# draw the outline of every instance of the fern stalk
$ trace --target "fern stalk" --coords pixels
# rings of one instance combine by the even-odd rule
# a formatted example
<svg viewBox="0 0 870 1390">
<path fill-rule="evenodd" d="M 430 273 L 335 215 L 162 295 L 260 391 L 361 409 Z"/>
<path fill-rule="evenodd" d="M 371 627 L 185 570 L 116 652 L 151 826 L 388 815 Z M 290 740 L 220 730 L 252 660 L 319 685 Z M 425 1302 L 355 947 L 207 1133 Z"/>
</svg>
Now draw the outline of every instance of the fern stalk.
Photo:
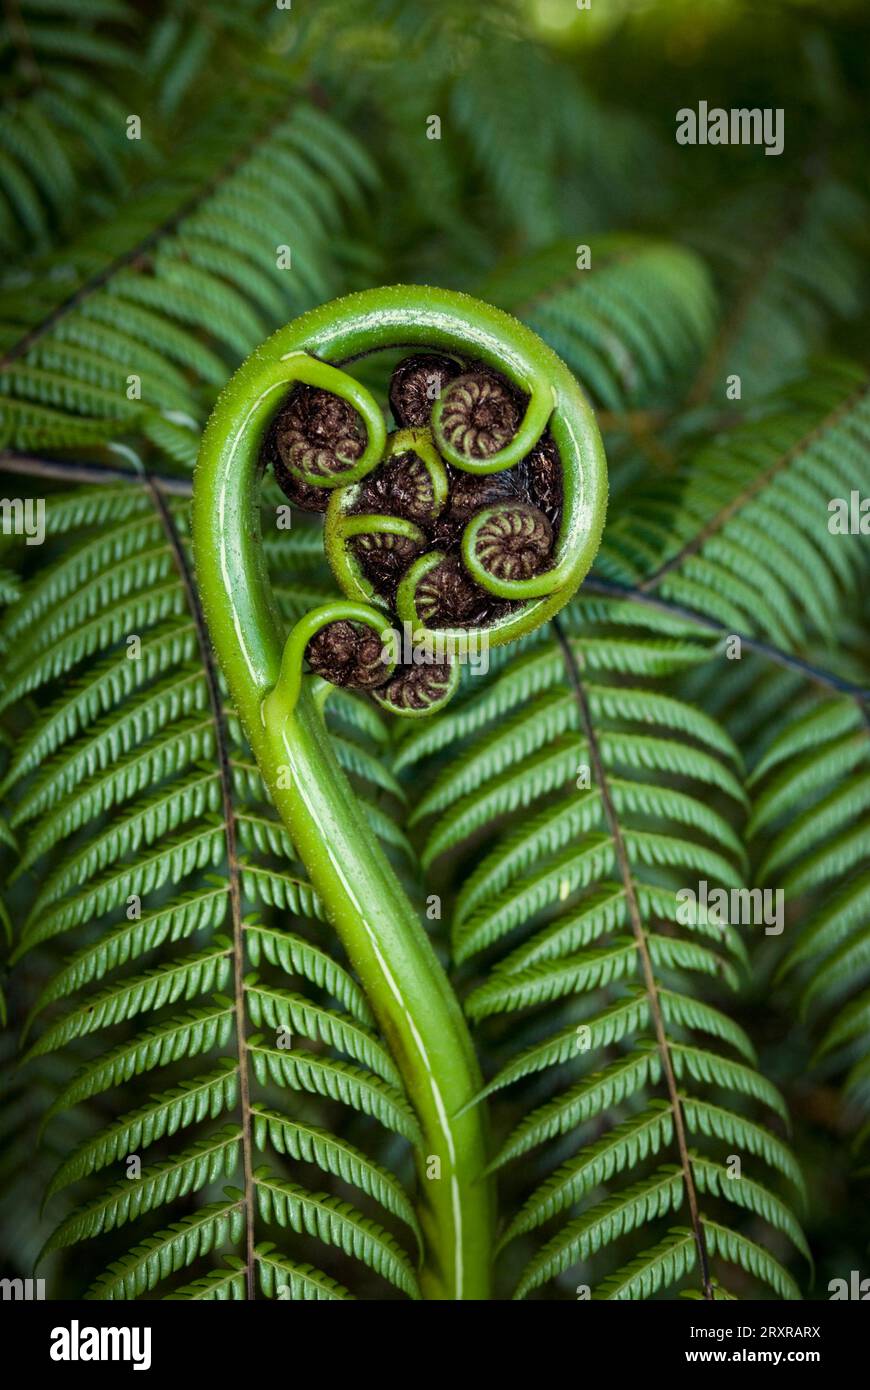
<svg viewBox="0 0 870 1390">
<path fill-rule="evenodd" d="M 418 1155 L 422 1204 L 420 1219 L 429 1255 L 422 1282 L 424 1293 L 430 1298 L 479 1299 L 488 1297 L 492 1232 L 490 1201 L 481 1175 L 486 1161 L 483 1129 L 477 1109 L 456 1115 L 480 1086 L 477 1066 L 459 1006 L 412 906 L 367 825 L 329 745 L 316 694 L 303 689 L 292 714 L 271 701 L 261 730 L 251 730 L 251 742 L 261 768 L 280 769 L 279 778 L 271 788 L 276 804 L 372 1004 L 421 1123 L 423 1143 Z M 433 1181 L 431 1159 L 440 1160 Z"/>
<path fill-rule="evenodd" d="M 594 781 L 600 790 L 603 812 L 613 841 L 615 858 L 624 887 L 629 919 L 636 943 L 655 1036 L 674 1125 L 674 1134 L 684 1181 L 684 1191 L 697 1252 L 704 1298 L 710 1300 L 714 1298 L 703 1223 L 699 1211 L 697 1192 L 687 1141 L 685 1121 L 661 1008 L 649 946 L 643 923 L 626 847 L 595 730 L 588 698 L 580 674 L 574 652 L 563 631 L 558 619 L 554 617 L 553 624 L 564 657 L 567 675 L 577 700 L 581 725 L 586 738 Z"/>
<path fill-rule="evenodd" d="M 256 1213 L 249 1064 L 247 1054 L 244 971 L 244 932 L 232 776 L 217 668 L 208 639 L 201 603 L 174 520 L 157 483 L 149 477 L 147 486 L 170 544 L 195 624 L 199 648 L 207 683 L 219 767 L 227 862 L 233 948 L 233 994 L 237 1045 L 239 1060 L 239 1105 L 241 1116 L 241 1142 L 243 1169 L 246 1262 L 245 1273 L 247 1299 L 255 1298 L 255 1225 Z"/>
<path fill-rule="evenodd" d="M 308 314 L 277 334 L 245 363 L 221 395 L 202 441 L 194 491 L 193 531 L 198 583 L 208 625 L 240 718 L 277 811 L 371 1001 L 378 1023 L 392 1050 L 422 1131 L 418 1165 L 426 1256 L 421 1287 L 428 1298 L 479 1299 L 488 1297 L 492 1236 L 492 1202 L 488 1187 L 485 1124 L 480 1108 L 471 1103 L 482 1087 L 478 1066 L 462 1012 L 419 919 L 371 831 L 336 759 L 321 715 L 330 680 L 301 673 L 310 642 L 320 633 L 354 622 L 384 636 L 384 611 L 358 599 L 359 585 L 343 564 L 343 520 L 330 505 L 325 532 L 326 548 L 346 598 L 317 608 L 300 620 L 285 643 L 260 539 L 257 493 L 261 445 L 276 409 L 294 382 L 339 394 L 363 419 L 368 439 L 361 456 L 332 481 L 351 484 L 377 464 L 387 443 L 381 407 L 357 381 L 331 364 L 399 343 L 426 343 L 505 365 L 529 401 L 518 432 L 484 459 L 470 462 L 440 428 L 443 395 L 431 413 L 440 454 L 488 474 L 517 462 L 536 445 L 548 423 L 561 453 L 566 513 L 550 567 L 517 581 L 477 574 L 501 598 L 521 600 L 492 631 L 496 645 L 523 635 L 558 610 L 575 591 L 598 547 L 606 498 L 606 470 L 601 442 L 587 401 L 562 363 L 517 321 L 464 295 L 399 286 L 349 297 Z M 411 569 L 399 589 L 399 612 L 406 591 L 418 628 Z M 449 699 L 450 689 L 427 706 L 430 712 Z M 469 528 L 486 523 L 490 514 L 483 508 Z M 443 465 L 418 445 L 436 471 Z"/>
<path fill-rule="evenodd" d="M 477 1109 L 454 1118 L 480 1088 L 480 1080 L 465 1022 L 420 921 L 362 815 L 330 745 L 318 699 L 305 682 L 292 713 L 273 701 L 267 712 L 264 702 L 279 680 L 282 638 L 275 616 L 258 611 L 256 586 L 242 582 L 225 587 L 221 572 L 228 546 L 253 533 L 254 508 L 245 477 L 220 473 L 206 447 L 201 458 L 195 497 L 196 572 L 208 620 L 236 706 L 276 807 L 363 984 L 384 1035 L 389 1040 L 423 1133 L 417 1159 L 422 1195 L 420 1221 L 426 1239 L 427 1261 L 421 1285 L 429 1298 L 484 1299 L 488 1296 L 492 1239 L 492 1212 L 483 1171 L 486 1161 L 484 1129 Z M 245 636 L 245 645 L 233 650 L 226 632 Z M 261 554 L 253 547 L 244 560 L 259 565 Z"/>
</svg>

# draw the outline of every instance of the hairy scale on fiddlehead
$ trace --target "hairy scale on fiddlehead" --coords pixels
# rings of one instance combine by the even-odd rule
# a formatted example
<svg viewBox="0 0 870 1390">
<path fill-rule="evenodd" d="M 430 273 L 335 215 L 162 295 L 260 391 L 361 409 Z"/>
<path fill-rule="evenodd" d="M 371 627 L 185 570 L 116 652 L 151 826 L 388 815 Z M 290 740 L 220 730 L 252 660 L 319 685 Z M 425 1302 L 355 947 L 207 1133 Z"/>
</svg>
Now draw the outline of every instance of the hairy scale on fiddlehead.
<svg viewBox="0 0 870 1390">
<path fill-rule="evenodd" d="M 415 354 L 403 360 L 392 375 L 389 392 L 389 400 L 392 413 L 397 425 L 415 427 L 427 426 L 434 403 L 439 397 L 446 383 L 459 374 L 461 368 L 456 361 L 440 354 Z"/>
<path fill-rule="evenodd" d="M 437 419 L 438 436 L 454 449 L 470 458 L 488 458 L 509 444 L 514 435 L 522 413 L 522 404 L 520 396 L 501 375 L 476 364 L 474 368 L 450 382 L 439 397 Z"/>
<path fill-rule="evenodd" d="M 371 630 L 344 620 L 337 620 L 319 629 L 306 647 L 305 654 L 309 664 L 315 673 L 334 685 L 368 689 L 384 684 L 390 676 L 390 670 L 382 655 L 383 649 L 381 641 Z"/>
<path fill-rule="evenodd" d="M 553 528 L 544 513 L 531 505 L 509 504 L 489 509 L 478 525 L 475 534 L 475 554 L 487 573 L 499 579 L 517 580 L 528 579 L 546 568 L 553 546 Z"/>
<path fill-rule="evenodd" d="M 277 415 L 274 426 L 276 449 L 284 470 L 297 480 L 313 475 L 325 479 L 341 473 L 360 458 L 366 444 L 361 420 L 351 406 L 339 397 L 327 391 L 309 386 L 296 386 Z"/>
<path fill-rule="evenodd" d="M 269 793 L 370 1001 L 419 1120 L 420 1223 L 426 1247 L 421 1285 L 427 1297 L 475 1299 L 488 1297 L 493 1231 L 484 1121 L 472 1102 L 482 1081 L 462 1013 L 420 920 L 378 844 L 334 756 L 323 722 L 322 703 L 335 683 L 365 688 L 382 707 L 405 717 L 432 716 L 457 690 L 463 639 L 509 642 L 544 623 L 573 595 L 598 549 L 606 502 L 606 465 L 592 411 L 569 371 L 533 333 L 505 314 L 454 292 L 401 286 L 354 295 L 312 311 L 276 334 L 241 367 L 218 401 L 203 439 L 194 489 L 194 546 L 199 587 L 209 630 L 231 693 Z M 307 613 L 286 635 L 272 595 L 261 541 L 258 483 L 269 464 L 291 501 L 308 510 L 325 510 L 325 549 L 343 597 Z M 388 389 L 396 429 L 388 439 L 382 405 L 340 365 L 383 350 L 404 352 Z M 435 660 L 408 660 L 398 629 L 405 622 L 413 638 L 434 638 Z"/>
</svg>

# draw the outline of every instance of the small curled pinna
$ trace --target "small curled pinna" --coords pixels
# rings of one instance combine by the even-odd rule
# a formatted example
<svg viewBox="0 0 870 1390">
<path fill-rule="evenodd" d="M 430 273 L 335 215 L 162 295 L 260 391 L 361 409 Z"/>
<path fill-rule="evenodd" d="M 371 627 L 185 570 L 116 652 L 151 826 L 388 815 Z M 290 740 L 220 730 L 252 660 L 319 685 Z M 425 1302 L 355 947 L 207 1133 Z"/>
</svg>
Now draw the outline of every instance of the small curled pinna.
<svg viewBox="0 0 870 1390">
<path fill-rule="evenodd" d="M 358 689 L 398 716 L 435 714 L 457 689 L 460 657 L 475 642 L 508 643 L 548 621 L 577 590 L 598 548 L 606 506 L 606 463 L 592 408 L 568 369 L 534 333 L 502 312 L 459 293 L 398 285 L 349 296 L 307 313 L 271 337 L 243 364 L 220 397 L 203 438 L 195 481 L 193 533 L 198 587 L 212 642 L 272 800 L 371 1001 L 420 1122 L 420 1205 L 426 1249 L 421 1285 L 427 1298 L 487 1298 L 493 1228 L 484 1125 L 474 1099 L 482 1084 L 462 1013 L 420 920 L 378 844 L 331 749 L 322 716 L 322 703 L 336 684 Z M 306 614 L 287 635 L 274 600 L 260 540 L 259 488 L 268 467 L 293 506 L 324 514 L 325 551 L 342 596 Z M 359 358 L 388 350 L 396 361 L 382 404 L 348 370 Z M 404 662 L 400 629 L 438 654 L 434 663 Z M 431 1158 L 439 1158 L 440 1182 L 425 1179 Z"/>
<path fill-rule="evenodd" d="M 416 650 L 435 654 L 428 661 L 375 663 L 372 631 L 333 617 L 305 650 L 309 667 L 328 681 L 364 689 L 389 710 L 406 716 L 430 713 L 444 704 L 458 684 L 457 658 L 481 641 L 503 644 L 543 623 L 571 596 L 586 571 L 599 541 L 606 489 L 603 456 L 591 412 L 570 374 L 534 336 L 510 319 L 460 296 L 421 290 L 400 292 L 453 307 L 449 332 L 442 311 L 425 328 L 425 312 L 416 318 L 414 339 L 391 373 L 388 396 L 394 430 L 385 438 L 378 405 L 353 377 L 324 362 L 287 360 L 289 389 L 275 412 L 262 444 L 261 457 L 294 507 L 325 513 L 325 550 L 340 589 L 350 601 L 371 606 L 382 622 L 408 632 Z M 480 331 L 482 317 L 499 322 L 498 344 Z M 386 324 L 381 348 L 393 347 L 394 327 Z M 351 658 L 355 644 L 366 657 Z"/>
</svg>

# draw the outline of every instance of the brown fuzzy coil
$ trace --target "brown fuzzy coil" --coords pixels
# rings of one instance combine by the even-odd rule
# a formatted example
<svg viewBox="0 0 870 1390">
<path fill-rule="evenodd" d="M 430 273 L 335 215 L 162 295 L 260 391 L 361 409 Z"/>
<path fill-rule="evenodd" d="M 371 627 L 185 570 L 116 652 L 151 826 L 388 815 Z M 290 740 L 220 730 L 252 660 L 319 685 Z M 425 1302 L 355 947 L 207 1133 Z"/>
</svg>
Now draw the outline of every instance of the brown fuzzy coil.
<svg viewBox="0 0 870 1390">
<path fill-rule="evenodd" d="M 455 361 L 441 354 L 416 354 L 405 359 L 394 369 L 389 388 L 389 400 L 394 419 L 400 428 L 421 428 L 428 425 L 433 407 L 447 383 L 458 375 L 461 369 Z"/>
<path fill-rule="evenodd" d="M 377 633 L 363 624 L 356 624 L 343 620 L 325 625 L 309 642 L 306 649 L 306 657 L 313 671 L 334 685 L 370 689 L 384 684 L 388 677 L 388 667 L 383 659 L 382 642 Z"/>
<path fill-rule="evenodd" d="M 366 446 L 366 432 L 360 416 L 345 400 L 330 392 L 306 385 L 296 385 L 275 417 L 272 433 L 276 455 L 276 475 L 281 486 L 281 476 L 294 470 L 328 477 L 333 474 L 343 472 L 362 456 Z"/>
<path fill-rule="evenodd" d="M 360 489 L 358 500 L 352 511 L 361 514 L 371 513 L 399 516 L 419 524 L 433 520 L 437 512 L 434 487 L 425 464 L 412 450 L 388 459 L 366 478 Z"/>
<path fill-rule="evenodd" d="M 522 418 L 522 405 L 517 392 L 506 378 L 484 367 L 478 367 L 454 379 L 444 391 L 440 423 L 444 437 L 457 452 L 469 458 L 487 458 L 507 446 L 514 436 Z"/>
<path fill-rule="evenodd" d="M 476 535 L 475 554 L 487 571 L 496 579 L 513 581 L 527 579 L 543 571 L 552 551 L 553 541 L 553 528 L 542 511 L 529 505 L 518 505 L 499 509 L 483 522 Z"/>
<path fill-rule="evenodd" d="M 345 515 L 400 517 L 420 529 L 418 540 L 377 530 L 345 539 L 379 601 L 395 610 L 398 586 L 419 556 L 436 550 L 443 556 L 417 584 L 415 598 L 419 620 L 432 630 L 486 628 L 519 606 L 489 594 L 466 570 L 460 549 L 467 526 L 483 511 L 493 510 L 477 532 L 474 551 L 486 571 L 498 580 L 525 580 L 551 567 L 563 509 L 563 476 L 559 450 L 547 430 L 532 450 L 512 467 L 488 474 L 473 474 L 444 460 L 448 483 L 447 499 L 439 501 L 430 471 L 412 446 L 385 459 L 358 484 Z M 440 396 L 439 431 L 459 453 L 470 459 L 486 459 L 510 444 L 522 422 L 528 398 L 506 376 L 481 361 L 461 361 L 439 352 L 420 352 L 407 357 L 394 369 L 389 386 L 390 406 L 399 428 L 424 429 L 430 425 L 434 405 Z M 261 465 L 272 465 L 279 486 L 296 508 L 324 512 L 334 489 L 300 481 L 298 471 L 324 477 L 345 472 L 364 453 L 367 438 L 363 419 L 341 396 L 301 383 L 291 390 L 276 413 L 261 450 Z M 334 683 L 374 688 L 386 679 L 379 644 L 360 624 L 333 623 L 308 645 L 312 667 Z M 424 682 L 418 667 L 392 677 L 396 692 L 406 689 L 407 700 L 424 699 Z"/>
<path fill-rule="evenodd" d="M 378 690 L 378 698 L 387 701 L 396 708 L 422 711 L 436 703 L 444 694 L 450 683 L 450 667 L 448 663 L 433 663 L 400 666 L 389 681 Z"/>
<path fill-rule="evenodd" d="M 468 575 L 458 556 L 446 556 L 422 578 L 416 588 L 416 605 L 419 618 L 430 628 L 458 627 L 467 628 L 487 625 L 505 610 L 507 604 L 493 598 Z"/>
<path fill-rule="evenodd" d="M 450 553 L 458 550 L 465 526 L 477 512 L 500 503 L 528 499 L 519 467 L 487 475 L 473 475 L 448 467 L 450 475 L 450 485 L 447 505 L 429 529 L 434 548 Z"/>
<path fill-rule="evenodd" d="M 364 573 L 377 593 L 390 603 L 394 602 L 397 585 L 419 552 L 421 547 L 411 538 L 384 532 L 373 532 L 353 537 L 350 543 Z"/>
<path fill-rule="evenodd" d="M 304 482 L 293 473 L 289 473 L 275 449 L 271 449 L 266 460 L 271 459 L 275 472 L 275 480 L 288 501 L 302 512 L 325 512 L 329 504 L 329 488 L 316 488 L 308 482 Z"/>
<path fill-rule="evenodd" d="M 563 503 L 563 484 L 561 462 L 557 446 L 549 433 L 545 432 L 539 442 L 523 462 L 528 481 L 530 499 L 547 517 L 554 529 L 558 529 Z"/>
</svg>

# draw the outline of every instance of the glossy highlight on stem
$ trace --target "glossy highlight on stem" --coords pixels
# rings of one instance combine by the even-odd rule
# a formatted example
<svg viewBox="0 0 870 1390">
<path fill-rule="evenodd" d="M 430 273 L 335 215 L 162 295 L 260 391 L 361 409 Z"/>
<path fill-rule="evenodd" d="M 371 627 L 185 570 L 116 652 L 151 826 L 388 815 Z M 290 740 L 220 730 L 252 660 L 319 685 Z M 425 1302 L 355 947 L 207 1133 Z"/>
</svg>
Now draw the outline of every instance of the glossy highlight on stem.
<svg viewBox="0 0 870 1390">
<path fill-rule="evenodd" d="M 549 576 L 486 630 L 494 644 L 520 636 L 553 615 L 576 590 L 598 547 L 606 502 L 606 466 L 592 410 L 567 368 L 534 334 L 509 316 L 465 296 L 436 289 L 399 286 L 352 295 L 305 314 L 267 340 L 241 367 L 220 396 L 204 435 L 194 483 L 193 535 L 197 582 L 209 631 L 233 699 L 272 800 L 366 991 L 421 1125 L 417 1156 L 420 1215 L 426 1245 L 421 1285 L 426 1298 L 481 1299 L 489 1297 L 494 1208 L 486 1170 L 487 1140 L 482 1110 L 471 1103 L 482 1084 L 463 1014 L 419 918 L 365 820 L 330 744 L 321 709 L 331 687 L 303 669 L 309 640 L 331 622 L 354 622 L 381 633 L 391 625 L 383 603 L 360 582 L 358 567 L 329 556 L 346 596 L 307 615 L 286 637 L 269 582 L 259 529 L 260 448 L 277 409 L 297 382 L 331 391 L 355 407 L 365 424 L 368 439 L 361 456 L 326 481 L 309 469 L 300 474 L 302 482 L 335 488 L 327 521 L 327 551 L 346 544 L 357 528 L 340 505 L 341 493 L 376 467 L 387 447 L 385 420 L 372 396 L 339 366 L 359 356 L 393 347 L 424 347 L 480 361 L 508 378 L 529 401 L 518 437 L 483 461 L 464 458 L 451 445 L 446 460 L 469 472 L 493 473 L 528 451 L 548 427 L 564 469 L 562 517 Z M 437 453 L 421 449 L 437 498 L 445 491 Z M 415 538 L 413 525 L 397 532 Z"/>
</svg>

